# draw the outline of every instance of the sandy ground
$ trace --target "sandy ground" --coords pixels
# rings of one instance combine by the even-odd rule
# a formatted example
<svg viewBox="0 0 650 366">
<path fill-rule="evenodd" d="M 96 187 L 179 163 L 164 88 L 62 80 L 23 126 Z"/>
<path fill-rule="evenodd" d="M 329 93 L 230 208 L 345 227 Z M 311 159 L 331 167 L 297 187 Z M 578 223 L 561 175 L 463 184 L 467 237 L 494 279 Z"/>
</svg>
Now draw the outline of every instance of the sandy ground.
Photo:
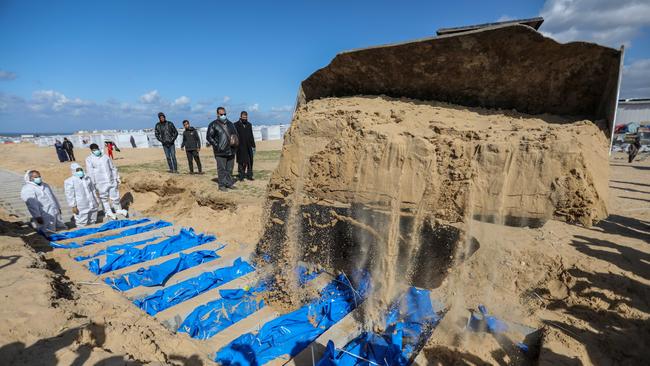
<svg viewBox="0 0 650 366">
<path fill-rule="evenodd" d="M 650 160 L 646 154 L 637 162 L 628 165 L 622 154 L 610 158 L 608 218 L 591 228 L 550 221 L 539 229 L 505 227 L 475 222 L 470 233 L 479 239 L 481 246 L 455 278 L 475 279 L 476 287 L 467 289 L 466 294 L 444 293 L 453 286 L 442 287 L 439 291 L 447 296 L 463 297 L 466 303 L 485 304 L 491 312 L 504 319 L 545 330 L 539 363 L 546 365 L 637 365 L 650 358 Z M 0 317 L 5 325 L 0 328 L 0 361 L 18 365 L 87 364 L 115 365 L 164 364 L 203 365 L 209 361 L 185 338 L 174 335 L 133 306 L 123 297 L 106 287 L 81 284 L 95 277 L 65 255 L 49 250 L 45 242 L 30 231 L 2 216 L 0 228 Z M 277 165 L 279 142 L 258 146 L 257 181 L 238 184 L 237 191 L 219 193 L 214 182 L 214 162 L 207 148 L 200 152 L 208 173 L 202 176 L 166 174 L 161 149 L 123 150 L 115 161 L 123 176 L 122 194 L 133 209 L 217 234 L 222 240 L 254 245 L 263 230 L 266 186 L 270 173 Z M 463 334 L 456 318 L 450 315 L 440 325 L 422 354 L 426 364 L 513 364 L 512 340 L 498 339 L 486 334 Z M 40 169 L 46 182 L 59 186 L 69 174 L 68 164 L 57 163 L 54 148 L 40 148 L 28 145 L 0 145 L 0 167 L 22 173 L 27 168 Z M 188 169 L 181 150 L 177 152 L 181 171 Z M 492 271 L 494 261 L 499 263 L 499 271 Z"/>
</svg>

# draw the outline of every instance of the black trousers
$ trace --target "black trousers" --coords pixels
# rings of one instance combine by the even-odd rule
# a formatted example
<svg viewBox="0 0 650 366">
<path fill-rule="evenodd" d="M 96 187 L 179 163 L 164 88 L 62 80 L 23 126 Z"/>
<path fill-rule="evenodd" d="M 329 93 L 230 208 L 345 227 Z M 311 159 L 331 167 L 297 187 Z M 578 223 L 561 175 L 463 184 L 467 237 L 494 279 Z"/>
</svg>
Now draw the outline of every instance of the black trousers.
<svg viewBox="0 0 650 366">
<path fill-rule="evenodd" d="M 251 155 L 248 162 L 238 162 L 238 171 L 239 179 L 241 180 L 245 178 L 253 178 L 253 156 Z"/>
<path fill-rule="evenodd" d="M 227 157 L 214 156 L 217 164 L 217 169 L 218 177 L 217 175 L 218 183 L 219 187 L 230 187 L 234 185 L 234 182 L 231 175 L 234 167 L 235 155 Z"/>
<path fill-rule="evenodd" d="M 198 172 L 201 173 L 202 171 L 202 167 L 198 150 L 186 150 L 186 153 L 190 172 L 193 173 L 194 171 L 194 166 L 193 162 L 196 161 L 197 169 L 198 167 Z"/>
<path fill-rule="evenodd" d="M 74 150 L 66 150 L 66 152 L 68 156 L 70 161 L 76 161 L 75 158 L 73 151 Z"/>
</svg>

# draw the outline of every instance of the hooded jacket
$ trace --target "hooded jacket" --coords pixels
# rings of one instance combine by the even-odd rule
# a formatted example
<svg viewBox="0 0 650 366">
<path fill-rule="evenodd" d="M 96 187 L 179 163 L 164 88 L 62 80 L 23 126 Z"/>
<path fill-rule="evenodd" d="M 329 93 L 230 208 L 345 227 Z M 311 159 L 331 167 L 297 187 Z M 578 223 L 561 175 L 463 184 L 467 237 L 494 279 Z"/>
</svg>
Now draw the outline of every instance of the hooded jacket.
<svg viewBox="0 0 650 366">
<path fill-rule="evenodd" d="M 215 157 L 230 157 L 234 155 L 237 147 L 233 148 L 230 145 L 229 136 L 232 134 L 238 134 L 232 122 L 228 120 L 222 122 L 218 120 L 214 120 L 209 124 L 206 137 L 208 142 L 212 146 Z"/>
<path fill-rule="evenodd" d="M 174 125 L 173 122 L 165 120 L 164 122 L 158 122 L 155 127 L 155 136 L 157 140 L 161 142 L 164 146 L 168 146 L 173 145 L 178 135 L 178 131 Z"/>
<path fill-rule="evenodd" d="M 95 194 L 95 187 L 90 178 L 86 175 L 81 178 L 75 175 L 77 168 L 82 167 L 76 163 L 72 163 L 70 167 L 72 171 L 72 176 L 68 178 L 64 181 L 64 189 L 67 202 L 70 207 L 77 207 L 80 216 L 88 212 L 97 210 L 99 206 Z"/>
<path fill-rule="evenodd" d="M 188 151 L 196 150 L 200 149 L 201 145 L 201 140 L 198 131 L 194 127 L 190 127 L 183 132 L 183 138 L 181 148 L 185 148 Z"/>
<path fill-rule="evenodd" d="M 56 197 L 47 183 L 42 183 L 38 185 L 30 180 L 30 174 L 33 170 L 28 170 L 24 176 L 25 183 L 21 190 L 21 199 L 25 202 L 29 212 L 33 218 L 41 217 L 47 222 L 47 217 L 57 217 L 60 213 L 60 206 Z"/>
</svg>

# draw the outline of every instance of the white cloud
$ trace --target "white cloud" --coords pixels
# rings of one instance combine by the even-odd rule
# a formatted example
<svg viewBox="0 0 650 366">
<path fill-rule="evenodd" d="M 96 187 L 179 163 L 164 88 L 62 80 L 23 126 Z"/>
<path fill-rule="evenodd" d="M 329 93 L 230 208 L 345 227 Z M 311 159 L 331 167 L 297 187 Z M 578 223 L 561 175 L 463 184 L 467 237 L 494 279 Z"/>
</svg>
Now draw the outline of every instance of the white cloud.
<svg viewBox="0 0 650 366">
<path fill-rule="evenodd" d="M 514 20 L 515 18 L 512 17 L 508 15 L 503 15 L 497 19 L 497 22 L 502 22 Z"/>
<path fill-rule="evenodd" d="M 189 97 L 183 96 L 170 100 L 160 95 L 157 90 L 153 90 L 133 101 L 120 101 L 115 99 L 99 102 L 67 96 L 63 93 L 55 90 L 38 90 L 33 92 L 31 98 L 24 98 L 14 95 L 0 92 L 0 131 L 17 131 L 16 126 L 23 126 L 20 130 L 37 132 L 41 131 L 73 131 L 81 129 L 124 129 L 150 127 L 157 121 L 156 114 L 160 111 L 164 111 L 169 119 L 176 122 L 187 119 L 194 125 L 199 127 L 206 126 L 215 118 L 215 108 L 222 103 L 222 98 L 212 98 L 192 103 Z M 263 111 L 259 103 L 228 103 L 227 108 L 230 113 L 237 116 L 241 110 L 248 110 L 250 119 L 256 123 L 265 124 L 290 123 L 291 113 L 287 105 Z"/>
<path fill-rule="evenodd" d="M 8 81 L 16 79 L 16 74 L 13 72 L 8 71 L 4 70 L 0 70 L 0 80 L 4 81 Z"/>
<path fill-rule="evenodd" d="M 621 89 L 621 98 L 646 98 L 650 97 L 650 59 L 642 59 L 631 63 L 631 64 L 624 67 Z"/>
<path fill-rule="evenodd" d="M 271 107 L 271 111 L 274 112 L 291 112 L 293 111 L 293 107 L 289 105 L 282 105 L 284 106 L 276 107 Z"/>
<path fill-rule="evenodd" d="M 225 103 L 228 103 L 231 99 L 231 97 L 229 96 L 224 96 L 222 100 L 224 104 Z"/>
<path fill-rule="evenodd" d="M 650 26 L 650 1 L 646 0 L 546 0 L 540 14 L 545 20 L 541 29 L 544 34 L 561 42 L 580 41 L 590 41 L 616 48 L 622 45 L 630 46 L 633 39 L 640 33 L 643 28 Z"/>
<path fill-rule="evenodd" d="M 153 90 L 143 94 L 140 98 L 141 103 L 150 104 L 156 103 L 160 101 L 160 98 L 158 90 Z"/>
<path fill-rule="evenodd" d="M 189 97 L 185 96 L 182 96 L 178 98 L 173 101 L 172 106 L 185 106 L 189 105 L 191 101 Z"/>
</svg>

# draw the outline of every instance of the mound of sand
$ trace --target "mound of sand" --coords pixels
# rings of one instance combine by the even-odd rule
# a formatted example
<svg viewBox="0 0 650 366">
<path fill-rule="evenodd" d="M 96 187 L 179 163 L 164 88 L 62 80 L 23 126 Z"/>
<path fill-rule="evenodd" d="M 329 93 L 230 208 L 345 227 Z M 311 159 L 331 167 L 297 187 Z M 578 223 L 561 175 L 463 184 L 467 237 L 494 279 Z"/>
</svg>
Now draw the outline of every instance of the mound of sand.
<svg viewBox="0 0 650 366">
<path fill-rule="evenodd" d="M 607 216 L 606 199 L 608 174 L 606 138 L 594 123 L 551 116 L 532 116 L 514 112 L 461 107 L 449 104 L 382 97 L 348 97 L 314 100 L 300 107 L 285 138 L 282 159 L 269 184 L 270 218 L 257 252 L 271 254 L 270 262 L 287 264 L 302 260 L 349 273 L 361 268 L 372 271 L 377 301 L 368 302 L 373 309 L 384 309 L 404 283 L 433 288 L 440 286 L 451 268 L 474 253 L 480 244 L 464 233 L 465 225 L 471 218 L 517 226 L 540 226 L 551 217 L 588 226 Z"/>
</svg>

